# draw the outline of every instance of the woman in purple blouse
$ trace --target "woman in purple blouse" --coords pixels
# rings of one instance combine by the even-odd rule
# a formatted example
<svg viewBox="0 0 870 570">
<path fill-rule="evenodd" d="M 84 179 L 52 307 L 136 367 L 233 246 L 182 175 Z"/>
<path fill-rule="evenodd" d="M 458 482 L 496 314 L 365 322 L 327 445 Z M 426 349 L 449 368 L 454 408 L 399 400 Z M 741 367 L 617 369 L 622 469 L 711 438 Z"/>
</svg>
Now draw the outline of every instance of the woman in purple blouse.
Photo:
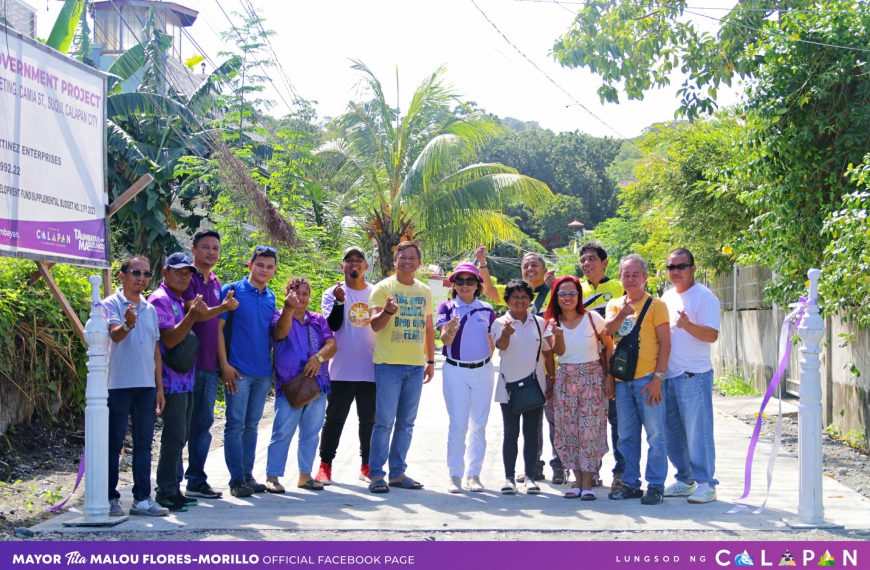
<svg viewBox="0 0 870 570">
<path fill-rule="evenodd" d="M 299 475 L 297 487 L 310 490 L 323 490 L 323 485 L 312 477 L 311 472 L 325 415 L 326 395 L 331 391 L 327 363 L 334 355 L 337 349 L 333 334 L 323 316 L 307 310 L 311 295 L 310 283 L 304 278 L 294 277 L 288 281 L 283 309 L 274 315 L 272 323 L 273 354 L 275 385 L 275 416 L 267 457 L 267 474 L 266 491 L 272 493 L 284 493 L 285 489 L 278 479 L 284 475 L 290 443 L 298 426 L 300 432 L 297 456 Z M 321 392 L 319 397 L 301 408 L 294 410 L 283 395 L 281 386 L 303 374 L 315 377 Z"/>
</svg>

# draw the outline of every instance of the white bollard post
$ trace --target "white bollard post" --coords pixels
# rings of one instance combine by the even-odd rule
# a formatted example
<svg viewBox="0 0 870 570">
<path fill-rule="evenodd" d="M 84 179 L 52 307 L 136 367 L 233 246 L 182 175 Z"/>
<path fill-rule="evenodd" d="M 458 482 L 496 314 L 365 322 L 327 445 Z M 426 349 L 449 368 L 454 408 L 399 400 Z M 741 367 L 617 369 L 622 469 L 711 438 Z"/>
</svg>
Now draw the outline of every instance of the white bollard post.
<svg viewBox="0 0 870 570">
<path fill-rule="evenodd" d="M 108 392 L 108 352 L 110 340 L 107 321 L 100 304 L 102 277 L 93 274 L 89 279 L 91 286 L 92 309 L 85 327 L 85 338 L 88 345 L 88 352 L 85 419 L 85 486 L 84 517 L 65 522 L 64 526 L 110 526 L 124 521 L 127 517 L 109 517 L 108 482 L 108 425 L 109 413 L 107 404 Z"/>
<path fill-rule="evenodd" d="M 824 518 L 822 464 L 822 397 L 820 367 L 821 340 L 824 336 L 824 320 L 820 313 L 818 303 L 818 287 L 821 270 L 811 268 L 808 272 L 809 284 L 809 293 L 805 311 L 796 332 L 804 345 L 800 348 L 799 421 L 798 445 L 799 449 L 799 492 L 798 519 L 785 521 L 793 528 L 842 528 L 842 526 L 826 522 Z"/>
</svg>

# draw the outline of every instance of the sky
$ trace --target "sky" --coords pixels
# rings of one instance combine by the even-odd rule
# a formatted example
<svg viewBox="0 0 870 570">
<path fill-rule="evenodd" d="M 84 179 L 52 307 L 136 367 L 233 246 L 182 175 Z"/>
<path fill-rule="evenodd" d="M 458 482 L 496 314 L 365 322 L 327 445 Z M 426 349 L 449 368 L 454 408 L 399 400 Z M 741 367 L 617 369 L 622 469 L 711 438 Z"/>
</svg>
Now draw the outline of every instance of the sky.
<svg viewBox="0 0 870 570">
<path fill-rule="evenodd" d="M 549 55 L 555 40 L 569 28 L 580 3 L 570 0 L 250 0 L 268 28 L 276 32 L 270 40 L 283 71 L 298 96 L 315 101 L 320 118 L 340 115 L 351 101 L 362 97 L 359 73 L 350 69 L 352 58 L 364 62 L 382 82 L 390 104 L 407 104 L 416 86 L 440 66 L 446 65 L 446 79 L 461 97 L 498 116 L 536 122 L 556 132 L 575 130 L 593 135 L 622 138 L 635 137 L 653 123 L 673 119 L 678 103 L 676 92 L 683 78 L 675 75 L 670 86 L 647 94 L 644 100 L 609 104 L 600 103 L 596 91 L 600 83 L 595 75 L 583 69 L 564 69 Z M 243 0 L 176 0 L 200 14 L 188 33 L 209 56 L 209 66 L 222 62 L 217 53 L 228 48 L 218 34 L 231 26 L 221 7 L 238 26 Z M 277 67 L 270 73 L 277 89 L 270 86 L 266 94 L 277 102 L 270 112 L 278 116 L 286 114 L 294 98 Z M 38 10 L 39 35 L 46 38 L 61 3 L 57 1 L 29 0 Z M 725 0 L 698 0 L 697 6 L 710 16 L 721 17 L 729 3 Z M 720 95 L 721 105 L 737 102 L 737 91 L 728 91 Z M 712 31 L 716 21 L 698 18 L 697 23 Z M 193 55 L 189 44 L 185 55 Z"/>
</svg>

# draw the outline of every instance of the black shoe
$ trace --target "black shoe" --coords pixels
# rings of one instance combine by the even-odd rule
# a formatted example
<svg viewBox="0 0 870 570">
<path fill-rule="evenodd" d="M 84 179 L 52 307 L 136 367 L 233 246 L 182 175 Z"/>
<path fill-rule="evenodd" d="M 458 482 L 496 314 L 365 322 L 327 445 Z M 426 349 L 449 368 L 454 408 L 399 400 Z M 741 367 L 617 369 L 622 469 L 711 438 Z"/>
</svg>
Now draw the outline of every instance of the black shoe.
<svg viewBox="0 0 870 570">
<path fill-rule="evenodd" d="M 656 488 L 648 488 L 645 495 L 641 499 L 641 503 L 645 505 L 655 505 L 659 504 L 663 502 L 663 490 Z"/>
<path fill-rule="evenodd" d="M 546 479 L 543 466 L 540 466 L 535 468 L 533 480 L 536 481 L 542 481 Z"/>
<path fill-rule="evenodd" d="M 613 491 L 608 494 L 608 498 L 612 500 L 616 500 L 637 499 L 643 497 L 643 491 L 639 489 L 633 489 L 627 486 L 623 486 L 622 488 L 616 491 Z"/>
<path fill-rule="evenodd" d="M 185 505 L 189 506 L 193 506 L 197 504 L 198 500 L 194 498 L 186 496 L 179 492 L 177 496 Z"/>
<path fill-rule="evenodd" d="M 259 483 L 252 477 L 245 478 L 245 484 L 251 489 L 253 493 L 262 493 L 266 492 L 266 488 L 265 484 Z"/>
<path fill-rule="evenodd" d="M 219 499 L 222 497 L 222 493 L 211 488 L 207 482 L 200 485 L 192 487 L 188 485 L 187 492 L 187 497 L 196 497 L 208 499 Z"/>
<path fill-rule="evenodd" d="M 250 497 L 254 493 L 253 489 L 244 482 L 240 482 L 238 483 L 230 485 L 230 492 L 233 497 Z"/>
<path fill-rule="evenodd" d="M 167 509 L 172 512 L 185 512 L 189 509 L 179 494 L 171 497 L 158 497 L 156 501 L 159 505 Z"/>
</svg>

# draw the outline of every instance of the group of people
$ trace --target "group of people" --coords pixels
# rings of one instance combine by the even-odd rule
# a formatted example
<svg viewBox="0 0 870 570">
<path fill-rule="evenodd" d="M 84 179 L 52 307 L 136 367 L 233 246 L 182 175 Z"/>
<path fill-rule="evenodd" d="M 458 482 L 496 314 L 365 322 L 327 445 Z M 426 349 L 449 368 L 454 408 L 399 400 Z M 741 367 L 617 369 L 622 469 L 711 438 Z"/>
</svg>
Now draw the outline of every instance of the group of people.
<svg viewBox="0 0 870 570">
<path fill-rule="evenodd" d="M 685 248 L 672 251 L 667 260 L 668 278 L 674 286 L 658 300 L 646 293 L 647 263 L 635 253 L 621 259 L 618 280 L 606 278 L 607 252 L 591 242 L 580 248 L 580 268 L 585 279 L 570 275 L 557 278 L 540 255 L 530 252 L 521 261 L 523 279 L 511 280 L 502 293 L 508 311 L 500 317 L 481 297 L 502 301 L 488 273 L 485 248 L 477 249 L 475 262 L 460 262 L 448 276 L 449 298 L 434 309 L 430 287 L 415 277 L 423 256 L 418 243 L 407 241 L 395 246 L 393 275 L 373 285 L 366 281 L 366 252 L 355 246 L 343 251 L 343 280 L 323 292 L 320 313 L 309 310 L 312 290 L 306 277 L 292 277 L 286 285 L 280 305 L 269 285 L 277 270 L 278 252 L 268 245 L 254 248 L 245 278 L 223 286 L 212 271 L 220 257 L 220 235 L 209 229 L 195 234 L 190 254 L 174 253 L 165 259 L 160 285 L 145 299 L 153 273 L 147 258 L 131 256 L 120 265 L 118 290 L 103 301 L 112 341 L 109 362 L 109 516 L 124 515 L 117 489 L 120 451 L 130 422 L 133 442 L 133 515 L 158 516 L 184 511 L 199 500 L 222 498 L 205 473 L 218 388 L 222 383 L 226 404 L 223 450 L 233 497 L 285 492 L 284 477 L 290 444 L 297 431 L 298 488 L 317 491 L 332 483 L 332 465 L 349 411 L 355 401 L 359 420 L 360 478 L 372 493 L 388 493 L 391 488 L 422 489 L 424 485 L 407 474 L 407 460 L 422 390 L 435 376 L 436 333 L 444 356 L 442 390 L 449 418 L 447 445 L 448 492 L 485 491 L 481 475 L 486 446 L 486 426 L 493 399 L 500 404 L 503 422 L 504 494 L 541 492 L 537 482 L 543 479 L 543 419 L 548 422 L 554 484 L 574 479 L 564 497 L 594 500 L 610 421 L 615 465 L 609 498 L 661 503 L 664 496 L 684 496 L 694 503 L 715 501 L 711 344 L 718 338 L 720 301 L 694 278 L 694 258 Z M 263 483 L 253 477 L 258 428 L 269 393 L 274 389 L 275 412 Z M 151 446 L 157 414 L 163 418 L 154 501 L 151 497 Z M 614 347 L 633 354 L 635 371 L 626 379 L 610 368 Z M 641 426 L 647 432 L 646 494 L 640 490 Z M 520 389 L 537 391 L 531 405 L 519 410 Z M 668 458 L 677 467 L 676 481 L 665 490 Z M 523 435 L 523 472 L 515 474 L 520 431 Z M 299 400 L 304 381 L 314 393 Z M 497 348 L 500 359 L 497 378 L 492 359 Z M 313 471 L 319 443 L 320 466 Z M 181 458 L 187 445 L 187 470 Z"/>
</svg>

